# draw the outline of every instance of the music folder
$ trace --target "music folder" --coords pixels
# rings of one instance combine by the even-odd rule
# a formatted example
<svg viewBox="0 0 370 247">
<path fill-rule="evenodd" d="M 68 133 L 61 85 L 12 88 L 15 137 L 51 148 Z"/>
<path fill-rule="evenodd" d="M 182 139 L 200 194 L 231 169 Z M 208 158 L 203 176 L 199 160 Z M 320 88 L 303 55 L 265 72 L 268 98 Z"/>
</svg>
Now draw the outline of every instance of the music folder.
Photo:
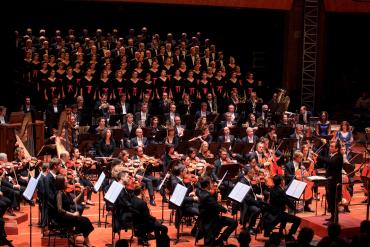
<svg viewBox="0 0 370 247">
<path fill-rule="evenodd" d="M 110 202 L 114 204 L 116 200 L 121 192 L 123 188 L 123 185 L 115 181 L 113 181 L 106 194 L 104 198 Z"/>
<path fill-rule="evenodd" d="M 181 206 L 185 197 L 187 190 L 188 189 L 184 186 L 180 184 L 177 184 L 173 193 L 170 199 L 170 202 L 177 206 Z"/>
<path fill-rule="evenodd" d="M 242 202 L 249 191 L 251 187 L 247 185 L 240 182 L 238 182 L 234 187 L 233 189 L 228 196 L 231 199 L 240 203 Z"/>
<path fill-rule="evenodd" d="M 300 198 L 303 192 L 306 187 L 307 183 L 294 179 L 289 186 L 286 191 L 286 195 L 287 195 L 297 200 Z"/>
<path fill-rule="evenodd" d="M 31 199 L 32 201 L 32 198 L 38 183 L 38 179 L 36 179 L 32 177 L 31 177 L 25 191 L 24 190 L 23 197 L 30 201 Z"/>
<path fill-rule="evenodd" d="M 101 172 L 101 173 L 97 181 L 94 186 L 94 191 L 97 192 L 99 191 L 102 184 L 105 178 L 106 177 L 104 172 Z"/>
</svg>

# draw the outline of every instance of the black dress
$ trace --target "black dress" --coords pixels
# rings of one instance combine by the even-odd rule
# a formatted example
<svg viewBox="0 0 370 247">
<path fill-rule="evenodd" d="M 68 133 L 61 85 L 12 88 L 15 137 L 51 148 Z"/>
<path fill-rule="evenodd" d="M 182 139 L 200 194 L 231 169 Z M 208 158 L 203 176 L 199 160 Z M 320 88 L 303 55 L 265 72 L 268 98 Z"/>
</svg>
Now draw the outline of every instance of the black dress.
<svg viewBox="0 0 370 247">
<path fill-rule="evenodd" d="M 67 214 L 67 212 L 71 212 L 71 201 L 67 194 L 63 191 L 59 190 L 56 195 L 57 211 L 55 220 L 59 223 L 63 225 L 74 227 L 75 227 L 75 232 L 78 233 L 82 233 L 84 237 L 88 237 L 90 233 L 94 230 L 94 228 L 92 224 L 88 218 L 83 216 L 72 216 Z"/>
</svg>

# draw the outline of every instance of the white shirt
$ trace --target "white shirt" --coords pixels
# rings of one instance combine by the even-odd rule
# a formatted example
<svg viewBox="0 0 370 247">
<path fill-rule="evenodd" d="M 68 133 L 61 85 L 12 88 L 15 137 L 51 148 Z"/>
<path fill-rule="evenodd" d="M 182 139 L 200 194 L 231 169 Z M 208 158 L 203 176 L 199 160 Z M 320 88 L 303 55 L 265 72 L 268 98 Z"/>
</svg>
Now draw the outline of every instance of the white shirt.
<svg viewBox="0 0 370 247">
<path fill-rule="evenodd" d="M 122 114 L 127 114 L 126 109 L 125 103 L 123 103 L 122 105 L 121 103 L 122 110 Z"/>
<path fill-rule="evenodd" d="M 201 111 L 201 117 L 206 117 L 206 112 Z"/>
<path fill-rule="evenodd" d="M 212 101 L 208 101 L 208 103 L 210 107 L 211 112 L 213 112 L 213 108 Z"/>
<path fill-rule="evenodd" d="M 132 128 L 132 124 L 127 123 L 129 131 L 131 132 Z"/>
<path fill-rule="evenodd" d="M 228 136 L 225 136 L 225 142 L 230 142 L 230 135 L 226 135 Z"/>
<path fill-rule="evenodd" d="M 0 124 L 5 124 L 6 123 L 5 120 L 4 116 L 0 116 Z"/>
<path fill-rule="evenodd" d="M 54 113 L 58 113 L 58 107 L 57 106 L 53 106 Z"/>
<path fill-rule="evenodd" d="M 248 143 L 252 143 L 254 142 L 253 138 L 254 140 L 253 136 L 249 137 L 251 136 L 247 136 L 248 138 Z"/>
<path fill-rule="evenodd" d="M 143 144 L 143 138 L 141 138 L 137 137 L 138 146 L 142 146 Z"/>
<path fill-rule="evenodd" d="M 293 161 L 295 172 L 299 169 L 300 169 L 299 164 L 299 163 L 293 160 Z"/>
<path fill-rule="evenodd" d="M 174 123 L 175 113 L 171 112 L 170 113 L 170 120 L 172 124 Z"/>
<path fill-rule="evenodd" d="M 227 125 L 227 127 L 233 126 L 233 122 L 228 121 L 226 125 Z"/>
<path fill-rule="evenodd" d="M 141 119 L 142 121 L 146 121 L 147 117 L 147 114 L 145 112 L 141 112 Z"/>
</svg>

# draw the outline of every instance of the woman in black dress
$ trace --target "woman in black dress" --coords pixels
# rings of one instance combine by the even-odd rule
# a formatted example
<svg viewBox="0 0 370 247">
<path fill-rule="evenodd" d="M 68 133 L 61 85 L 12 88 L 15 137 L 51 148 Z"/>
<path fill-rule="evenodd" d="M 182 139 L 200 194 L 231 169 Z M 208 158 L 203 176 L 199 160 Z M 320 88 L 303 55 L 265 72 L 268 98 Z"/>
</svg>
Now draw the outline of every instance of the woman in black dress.
<svg viewBox="0 0 370 247">
<path fill-rule="evenodd" d="M 174 74 L 174 75 L 171 79 L 171 88 L 172 96 L 175 102 L 179 102 L 181 100 L 184 93 L 184 84 L 183 79 L 180 74 L 180 70 L 177 69 Z"/>
<path fill-rule="evenodd" d="M 104 159 L 104 163 L 107 163 L 107 158 L 112 156 L 114 151 L 116 147 L 116 144 L 114 138 L 113 138 L 111 129 L 107 128 L 102 133 L 102 139 L 100 139 L 97 145 L 97 151 L 96 149 L 97 156 L 101 157 L 105 157 Z"/>
<path fill-rule="evenodd" d="M 67 70 L 65 77 L 63 78 L 62 87 L 62 97 L 64 100 L 64 102 L 66 105 L 73 104 L 76 102 L 76 98 L 78 94 L 78 89 L 76 81 L 76 79 L 73 74 L 73 70 L 72 67 L 68 67 Z"/>
<path fill-rule="evenodd" d="M 124 78 L 121 70 L 117 70 L 115 74 L 117 75 L 113 81 L 113 91 L 112 96 L 114 101 L 118 102 L 122 94 L 126 94 L 126 82 Z"/>
<path fill-rule="evenodd" d="M 189 95 L 191 101 L 194 102 L 196 101 L 197 93 L 197 83 L 194 77 L 193 76 L 193 72 L 191 69 L 188 73 L 188 77 L 186 79 L 184 84 L 185 88 L 185 92 Z"/>
<path fill-rule="evenodd" d="M 132 107 L 132 111 L 135 113 L 137 111 L 138 103 L 141 101 L 142 97 L 142 92 L 141 94 L 142 86 L 142 81 L 138 78 L 138 74 L 135 70 L 134 72 L 133 70 L 131 78 L 127 81 L 127 93 L 128 99 Z"/>
<path fill-rule="evenodd" d="M 54 215 L 57 222 L 63 225 L 68 225 L 66 226 L 74 227 L 76 233 L 82 233 L 84 238 L 83 246 L 93 247 L 89 239 L 90 234 L 94 229 L 94 228 L 89 218 L 80 215 L 78 211 L 72 212 L 71 205 L 73 202 L 71 198 L 65 191 L 67 187 L 67 180 L 65 176 L 61 175 L 57 175 L 54 183 L 56 191 L 56 197 L 55 201 L 56 205 L 55 204 L 56 211 Z"/>
</svg>

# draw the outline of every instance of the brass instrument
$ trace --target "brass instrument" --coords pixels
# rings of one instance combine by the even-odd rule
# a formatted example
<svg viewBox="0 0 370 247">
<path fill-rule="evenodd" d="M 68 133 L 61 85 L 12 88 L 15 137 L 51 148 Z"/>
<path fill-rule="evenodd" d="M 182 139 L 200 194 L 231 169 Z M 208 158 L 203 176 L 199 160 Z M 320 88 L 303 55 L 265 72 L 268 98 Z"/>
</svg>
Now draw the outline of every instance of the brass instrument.
<svg viewBox="0 0 370 247">
<path fill-rule="evenodd" d="M 280 112 L 284 112 L 288 110 L 290 102 L 290 97 L 286 95 L 287 91 L 288 90 L 282 89 L 278 89 L 278 93 L 277 102 L 280 106 Z"/>
</svg>

